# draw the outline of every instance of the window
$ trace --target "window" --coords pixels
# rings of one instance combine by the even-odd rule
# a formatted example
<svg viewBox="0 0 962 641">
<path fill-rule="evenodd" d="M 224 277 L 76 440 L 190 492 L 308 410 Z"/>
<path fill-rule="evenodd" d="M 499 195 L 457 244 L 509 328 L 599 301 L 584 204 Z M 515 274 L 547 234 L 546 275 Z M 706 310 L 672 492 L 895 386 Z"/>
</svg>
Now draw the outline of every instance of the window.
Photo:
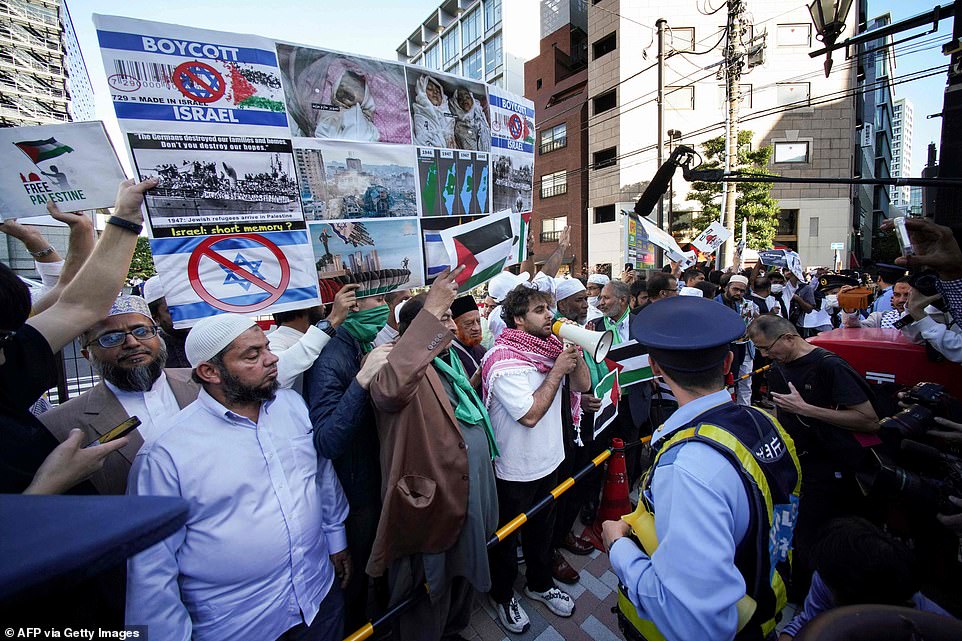
<svg viewBox="0 0 962 641">
<path fill-rule="evenodd" d="M 616 32 L 613 32 L 598 40 L 592 45 L 593 55 L 593 59 L 597 59 L 615 50 L 616 48 Z"/>
<path fill-rule="evenodd" d="M 799 23 L 797 24 L 778 24 L 776 30 L 776 45 L 783 47 L 805 47 L 807 48 L 811 46 L 811 31 L 812 25 L 805 23 Z"/>
<path fill-rule="evenodd" d="M 451 26 L 447 32 L 442 37 L 442 43 L 443 61 L 445 65 L 457 57 L 460 51 L 458 44 L 458 28 L 456 24 Z"/>
<path fill-rule="evenodd" d="M 741 102 L 740 103 L 741 107 L 746 108 L 752 108 L 753 104 L 753 93 L 751 84 L 740 84 L 739 89 Z M 718 101 L 720 106 L 724 107 L 726 104 L 726 84 L 718 84 Z"/>
<path fill-rule="evenodd" d="M 478 80 L 482 80 L 482 59 L 481 50 L 477 49 L 463 59 L 463 75 L 469 78 Z"/>
<path fill-rule="evenodd" d="M 480 22 L 481 12 L 477 11 L 473 11 L 462 19 L 462 45 L 464 49 L 467 49 L 476 43 L 480 37 L 481 33 L 481 26 Z"/>
<path fill-rule="evenodd" d="M 538 78 L 536 81 L 536 89 L 540 90 L 542 88 L 543 82 L 541 78 Z"/>
<path fill-rule="evenodd" d="M 812 217 L 809 221 L 809 237 L 814 238 L 818 237 L 819 233 L 819 217 Z"/>
<path fill-rule="evenodd" d="M 784 106 L 792 104 L 797 106 L 798 104 L 808 105 L 810 98 L 810 83 L 777 83 L 776 88 L 777 106 Z"/>
<path fill-rule="evenodd" d="M 616 90 L 612 89 L 597 96 L 592 99 L 594 115 L 613 109 L 617 106 L 617 99 Z"/>
<path fill-rule="evenodd" d="M 428 68 L 438 70 L 441 68 L 441 61 L 440 59 L 441 47 L 436 45 L 425 51 L 423 62 L 423 65 Z"/>
<path fill-rule="evenodd" d="M 774 142 L 774 163 L 809 163 L 809 142 L 805 141 L 801 142 Z"/>
<path fill-rule="evenodd" d="M 667 86 L 665 89 L 665 106 L 670 109 L 679 110 L 694 110 L 694 86 Z"/>
<path fill-rule="evenodd" d="M 600 169 L 612 166 L 616 164 L 617 151 L 617 147 L 610 147 L 594 153 L 593 158 L 594 169 Z"/>
<path fill-rule="evenodd" d="M 541 198 L 547 198 L 565 194 L 567 191 L 567 171 L 562 170 L 554 173 L 544 175 L 541 179 Z"/>
<path fill-rule="evenodd" d="M 542 222 L 542 227 L 539 240 L 542 242 L 558 242 L 563 231 L 567 224 L 567 216 L 545 219 Z"/>
<path fill-rule="evenodd" d="M 798 209 L 780 209 L 778 216 L 778 224 L 776 236 L 795 236 L 797 233 L 797 222 L 799 211 Z"/>
<path fill-rule="evenodd" d="M 565 147 L 567 143 L 566 132 L 566 124 L 563 123 L 541 132 L 540 154 L 544 154 L 557 149 Z"/>
<path fill-rule="evenodd" d="M 693 52 L 695 48 L 695 28 L 673 28 L 669 29 L 670 38 L 670 42 L 669 46 L 675 51 L 684 52 Z"/>
<path fill-rule="evenodd" d="M 486 0 L 485 5 L 485 26 L 486 32 L 494 29 L 500 25 L 502 17 L 502 4 L 501 0 Z"/>
<path fill-rule="evenodd" d="M 485 68 L 485 77 L 491 77 L 501 72 L 503 63 L 502 42 L 502 36 L 499 34 L 484 44 Z"/>
<path fill-rule="evenodd" d="M 615 205 L 607 205 L 594 208 L 594 222 L 597 223 L 615 222 Z"/>
</svg>

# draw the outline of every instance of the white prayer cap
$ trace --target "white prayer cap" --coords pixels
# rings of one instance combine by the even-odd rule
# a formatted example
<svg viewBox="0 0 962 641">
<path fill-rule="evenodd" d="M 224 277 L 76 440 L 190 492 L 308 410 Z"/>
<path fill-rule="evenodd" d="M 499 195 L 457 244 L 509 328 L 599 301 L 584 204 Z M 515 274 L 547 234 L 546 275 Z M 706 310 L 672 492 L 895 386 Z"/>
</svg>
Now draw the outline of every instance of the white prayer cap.
<svg viewBox="0 0 962 641">
<path fill-rule="evenodd" d="M 559 301 L 565 299 L 586 289 L 583 283 L 579 280 L 575 278 L 556 278 L 556 300 Z"/>
<path fill-rule="evenodd" d="M 588 283 L 598 285 L 603 287 L 610 282 L 610 278 L 603 274 L 591 274 L 588 278 Z"/>
<path fill-rule="evenodd" d="M 150 319 L 151 315 L 146 301 L 140 296 L 121 294 L 115 300 L 107 314 L 108 317 L 122 314 L 133 313 L 138 313 Z"/>
<path fill-rule="evenodd" d="M 731 276 L 728 282 L 729 285 L 733 283 L 738 283 L 743 285 L 747 287 L 749 283 L 748 278 L 744 276 L 739 274 L 734 274 L 736 275 Z"/>
<path fill-rule="evenodd" d="M 400 322 L 400 316 L 401 310 L 406 303 L 410 299 L 406 299 L 401 301 L 395 308 L 394 312 L 395 322 L 399 324 Z"/>
<path fill-rule="evenodd" d="M 143 285 L 143 297 L 148 305 L 164 297 L 165 295 L 162 283 L 158 274 L 149 278 Z"/>
<path fill-rule="evenodd" d="M 685 296 L 703 297 L 704 293 L 701 289 L 693 287 L 683 286 L 680 291 L 678 295 Z"/>
<path fill-rule="evenodd" d="M 191 328 L 185 343 L 185 352 L 190 365 L 195 368 L 201 363 L 209 360 L 219 353 L 241 334 L 257 324 L 251 318 L 237 314 L 227 313 L 204 318 Z"/>
<path fill-rule="evenodd" d="M 529 272 L 523 272 L 519 276 L 507 271 L 503 271 L 491 279 L 488 283 L 488 293 L 497 302 L 502 302 L 508 293 L 520 284 L 529 281 Z"/>
</svg>

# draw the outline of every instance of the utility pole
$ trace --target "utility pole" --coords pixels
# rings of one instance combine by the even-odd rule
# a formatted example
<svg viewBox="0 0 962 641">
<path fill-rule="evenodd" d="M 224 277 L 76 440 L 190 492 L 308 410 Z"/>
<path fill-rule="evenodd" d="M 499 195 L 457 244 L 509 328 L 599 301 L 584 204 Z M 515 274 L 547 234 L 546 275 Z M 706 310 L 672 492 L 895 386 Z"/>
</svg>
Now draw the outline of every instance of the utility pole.
<svg viewBox="0 0 962 641">
<path fill-rule="evenodd" d="M 661 18 L 656 21 L 657 35 L 657 159 L 657 165 L 660 169 L 664 162 L 664 98 L 665 84 L 664 80 L 665 70 L 665 40 L 664 42 L 666 20 Z M 664 200 L 663 195 L 658 197 L 657 206 L 657 228 L 664 230 Z M 664 252 L 660 247 L 656 247 L 656 265 L 664 266 Z"/>
<path fill-rule="evenodd" d="M 745 10 L 742 0 L 728 0 L 728 16 L 724 68 L 725 72 L 727 109 L 726 120 L 725 171 L 731 172 L 737 163 L 738 143 L 738 113 L 740 98 L 740 81 L 743 65 L 744 49 L 741 42 L 742 28 L 741 18 Z M 722 217 L 724 226 L 733 234 L 723 247 L 722 268 L 732 264 L 734 256 L 736 193 L 736 184 L 727 181 L 724 186 Z"/>
<path fill-rule="evenodd" d="M 942 125 L 938 175 L 941 178 L 957 178 L 962 176 L 962 3 L 957 0 L 955 6 L 952 41 L 943 46 L 942 53 L 951 55 L 944 96 L 942 115 Z M 934 222 L 943 225 L 959 225 L 962 221 L 962 189 L 937 189 Z"/>
</svg>

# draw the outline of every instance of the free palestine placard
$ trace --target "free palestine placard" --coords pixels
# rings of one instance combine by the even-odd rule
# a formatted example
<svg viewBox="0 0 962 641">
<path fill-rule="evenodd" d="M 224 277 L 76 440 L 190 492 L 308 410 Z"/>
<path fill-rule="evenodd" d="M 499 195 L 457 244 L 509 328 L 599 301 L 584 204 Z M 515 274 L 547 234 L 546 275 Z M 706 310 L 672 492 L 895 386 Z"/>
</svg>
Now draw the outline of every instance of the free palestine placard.
<svg viewBox="0 0 962 641">
<path fill-rule="evenodd" d="M 47 215 L 47 201 L 53 201 L 64 211 L 69 212 L 113 206 L 119 183 L 126 178 L 100 121 L 0 129 L 0 160 L 4 169 L 0 174 L 0 219 L 19 218 Z"/>
</svg>

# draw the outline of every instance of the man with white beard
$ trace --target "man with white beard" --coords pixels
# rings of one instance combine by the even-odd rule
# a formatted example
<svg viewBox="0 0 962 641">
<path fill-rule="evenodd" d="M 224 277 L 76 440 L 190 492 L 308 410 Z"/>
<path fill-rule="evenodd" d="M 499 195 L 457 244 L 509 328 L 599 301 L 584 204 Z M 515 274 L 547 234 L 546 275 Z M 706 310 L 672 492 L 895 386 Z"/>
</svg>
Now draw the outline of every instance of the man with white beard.
<svg viewBox="0 0 962 641">
<path fill-rule="evenodd" d="M 197 398 L 199 387 L 191 381 L 189 369 L 165 369 L 167 349 L 152 318 L 146 300 L 137 296 L 120 295 L 116 300 L 105 318 L 81 335 L 82 352 L 102 380 L 87 392 L 52 409 L 41 416 L 41 422 L 62 443 L 74 428 L 83 429 L 85 442 L 94 441 L 133 415 L 138 417 L 142 424 L 129 435 L 131 442 L 105 459 L 103 468 L 89 479 L 101 494 L 122 494 L 126 492 L 128 472 L 135 456 L 146 438 L 150 438 L 161 424 Z"/>
</svg>

